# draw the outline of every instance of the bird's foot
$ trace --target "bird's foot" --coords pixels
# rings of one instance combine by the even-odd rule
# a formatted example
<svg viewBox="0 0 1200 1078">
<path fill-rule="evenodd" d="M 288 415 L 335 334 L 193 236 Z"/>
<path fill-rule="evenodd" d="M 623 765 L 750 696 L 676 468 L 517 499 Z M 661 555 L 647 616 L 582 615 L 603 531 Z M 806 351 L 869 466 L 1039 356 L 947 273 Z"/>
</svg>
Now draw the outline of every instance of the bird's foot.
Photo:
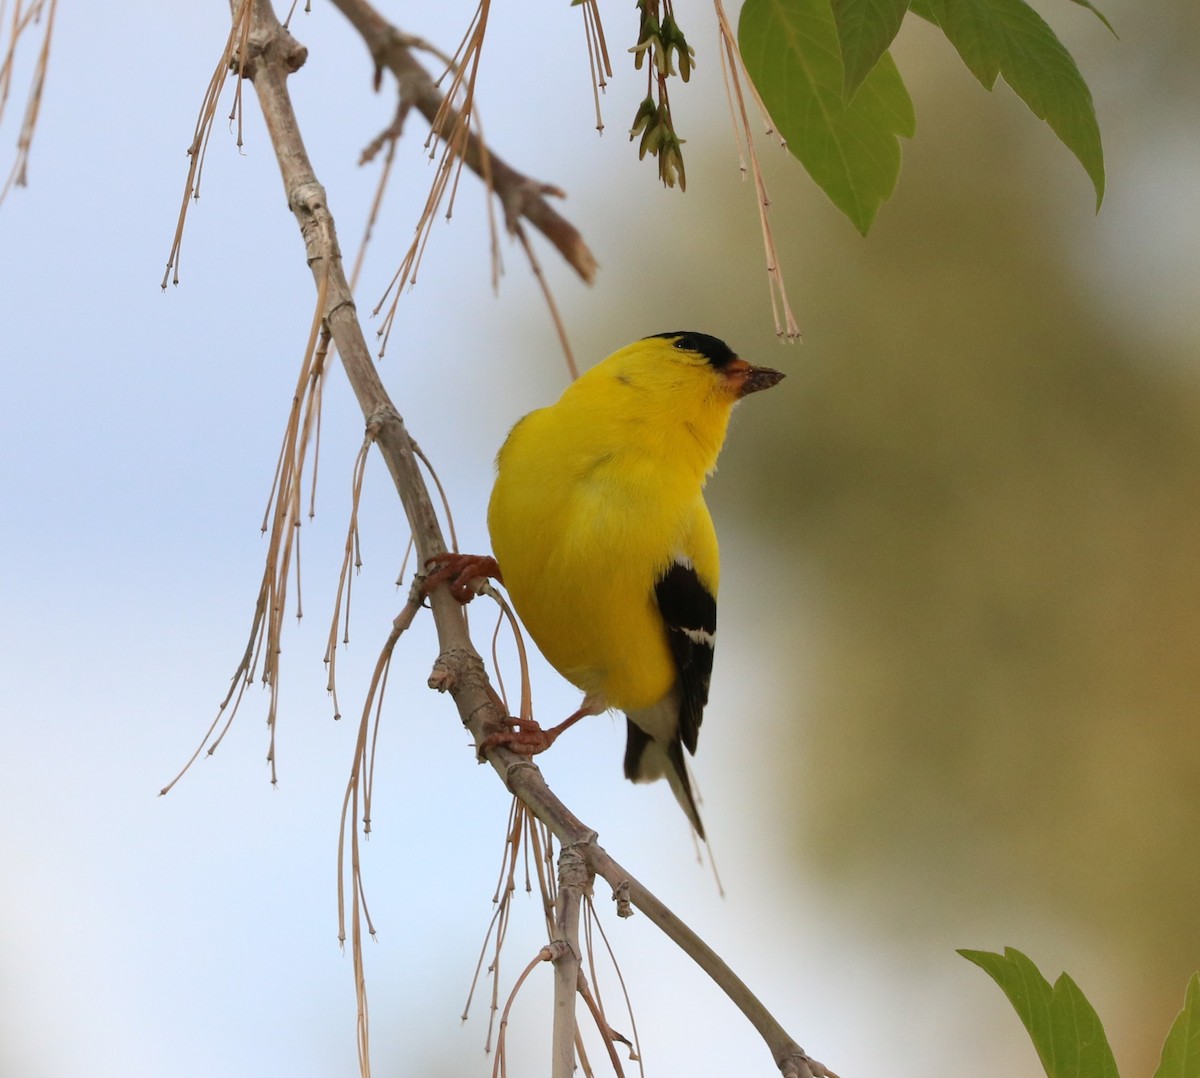
<svg viewBox="0 0 1200 1078">
<path fill-rule="evenodd" d="M 510 729 L 489 735 L 480 742 L 477 755 L 482 761 L 491 748 L 502 746 L 519 755 L 526 756 L 533 756 L 545 751 L 551 746 L 561 731 L 556 728 L 545 730 L 535 721 L 531 719 L 524 720 L 510 717 L 505 721 L 510 725 Z"/>
<path fill-rule="evenodd" d="M 492 734 L 483 739 L 478 748 L 478 758 L 484 759 L 488 750 L 494 747 L 502 746 L 519 755 L 534 756 L 547 750 L 563 732 L 592 711 L 582 708 L 555 726 L 545 730 L 535 720 L 510 717 L 505 721 L 511 726 L 509 730 Z"/>
<path fill-rule="evenodd" d="M 445 582 L 453 597 L 462 604 L 470 602 L 477 592 L 470 586 L 474 580 L 492 578 L 502 582 L 500 569 L 494 557 L 448 552 L 431 557 L 426 563 L 427 572 L 423 584 L 424 595 L 428 595 L 440 584 Z"/>
</svg>

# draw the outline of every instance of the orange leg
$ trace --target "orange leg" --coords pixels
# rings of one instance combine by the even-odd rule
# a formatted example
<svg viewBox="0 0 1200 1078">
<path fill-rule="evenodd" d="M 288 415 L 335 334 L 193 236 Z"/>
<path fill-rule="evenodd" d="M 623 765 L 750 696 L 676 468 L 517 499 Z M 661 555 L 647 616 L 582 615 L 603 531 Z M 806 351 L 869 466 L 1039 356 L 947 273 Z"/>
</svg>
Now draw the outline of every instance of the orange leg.
<svg viewBox="0 0 1200 1078">
<path fill-rule="evenodd" d="M 500 568 L 492 556 L 461 554 L 448 552 L 428 559 L 427 567 L 437 566 L 426 575 L 423 587 L 426 596 L 440 584 L 445 582 L 454 598 L 464 605 L 474 598 L 475 593 L 470 586 L 471 581 L 478 578 L 493 578 L 502 583 Z"/>
<path fill-rule="evenodd" d="M 546 751 L 560 735 L 585 716 L 595 714 L 596 710 L 585 701 L 584 705 L 562 722 L 549 729 L 543 729 L 535 720 L 510 718 L 511 730 L 490 735 L 480 743 L 478 755 L 483 758 L 489 748 L 503 746 L 520 755 L 533 756 Z"/>
</svg>

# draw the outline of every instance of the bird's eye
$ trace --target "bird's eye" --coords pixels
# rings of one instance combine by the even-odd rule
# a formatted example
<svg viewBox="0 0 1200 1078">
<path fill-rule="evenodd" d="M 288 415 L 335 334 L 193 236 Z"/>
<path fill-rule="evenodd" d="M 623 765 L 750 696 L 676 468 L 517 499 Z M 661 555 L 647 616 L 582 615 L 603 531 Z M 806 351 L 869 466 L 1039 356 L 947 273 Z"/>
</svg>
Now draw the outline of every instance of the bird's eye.
<svg viewBox="0 0 1200 1078">
<path fill-rule="evenodd" d="M 697 345 L 694 339 L 689 335 L 685 335 L 676 339 L 673 346 L 678 349 L 690 351 L 698 351 Z"/>
</svg>

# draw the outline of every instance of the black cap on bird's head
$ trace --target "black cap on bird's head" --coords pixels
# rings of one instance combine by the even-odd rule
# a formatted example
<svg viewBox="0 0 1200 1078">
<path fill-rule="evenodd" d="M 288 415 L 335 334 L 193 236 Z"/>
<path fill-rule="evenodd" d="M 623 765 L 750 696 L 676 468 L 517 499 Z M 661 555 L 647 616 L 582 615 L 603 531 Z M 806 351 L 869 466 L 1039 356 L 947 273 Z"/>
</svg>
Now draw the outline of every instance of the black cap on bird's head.
<svg viewBox="0 0 1200 1078">
<path fill-rule="evenodd" d="M 651 337 L 670 340 L 676 348 L 696 353 L 704 357 L 714 368 L 722 369 L 737 357 L 733 350 L 723 341 L 716 337 L 705 333 L 690 331 L 672 331 L 651 335 Z"/>
<path fill-rule="evenodd" d="M 674 347 L 701 355 L 715 369 L 727 375 L 734 385 L 739 398 L 775 385 L 785 377 L 783 373 L 771 368 L 754 366 L 743 360 L 721 339 L 705 333 L 693 331 L 671 331 L 652 335 L 646 339 L 659 338 L 672 341 Z"/>
</svg>

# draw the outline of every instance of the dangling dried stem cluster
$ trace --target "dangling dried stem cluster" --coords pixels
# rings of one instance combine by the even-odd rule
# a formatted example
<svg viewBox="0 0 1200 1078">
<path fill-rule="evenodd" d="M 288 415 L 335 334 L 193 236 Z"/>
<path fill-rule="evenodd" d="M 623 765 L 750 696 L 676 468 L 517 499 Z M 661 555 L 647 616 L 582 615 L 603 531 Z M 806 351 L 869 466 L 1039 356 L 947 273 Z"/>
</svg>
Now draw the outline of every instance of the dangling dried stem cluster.
<svg viewBox="0 0 1200 1078">
<path fill-rule="evenodd" d="M 380 357 L 384 353 L 401 294 L 406 287 L 416 282 L 419 265 L 434 219 L 445 201 L 445 218 L 451 218 L 465 156 L 468 138 L 474 118 L 476 81 L 491 0 L 480 0 L 473 17 L 447 69 L 450 81 L 425 143 L 431 160 L 438 160 L 435 178 L 415 230 L 414 239 L 373 313 L 377 316 L 386 302 L 388 306 L 378 333 L 381 340 Z M 498 239 L 489 197 L 489 224 L 493 253 L 493 275 L 498 274 Z M 481 159 L 482 177 L 489 195 L 493 191 L 489 156 L 485 153 Z"/>
<path fill-rule="evenodd" d="M 488 2 L 481 2 L 455 54 L 449 57 L 422 39 L 405 33 L 385 21 L 366 0 L 332 0 L 362 35 L 376 63 L 376 89 L 386 68 L 396 79 L 398 98 L 395 119 L 362 153 L 364 163 L 384 153 L 381 176 L 354 272 L 355 279 L 378 215 L 400 135 L 409 112 L 415 110 L 431 124 L 426 147 L 439 166 L 409 247 L 373 314 L 387 309 L 379 332 L 382 356 L 396 315 L 400 296 L 414 281 L 433 221 L 445 201 L 447 217 L 451 214 L 462 166 L 476 173 L 499 202 L 507 231 L 520 241 L 544 294 L 573 376 L 574 367 L 564 325 L 524 230 L 525 222 L 539 230 L 586 283 L 591 283 L 597 268 L 595 259 L 578 231 L 549 205 L 548 196 L 563 197 L 561 189 L 526 177 L 494 153 L 484 141 L 474 103 L 479 57 L 487 21 Z M 501 271 L 499 235 L 489 198 L 488 209 L 494 286 Z M 444 65 L 443 75 L 435 81 L 417 61 L 412 50 L 428 51 Z M 449 80 L 444 92 L 440 83 Z"/>
<path fill-rule="evenodd" d="M 0 79 L 0 122 L 2 122 L 15 71 L 18 45 L 36 26 L 42 29 L 42 38 L 35 62 L 24 113 L 18 134 L 14 164 L 0 193 L 0 206 L 13 186 L 26 186 L 29 155 L 37 125 L 48 66 L 58 0 L 34 0 L 28 3 L 16 0 L 10 17 L 6 11 L 8 0 L 0 0 Z"/>
<path fill-rule="evenodd" d="M 598 7 L 597 0 L 572 0 L 572 5 L 580 8 L 582 12 L 596 118 L 596 130 L 601 133 L 604 128 L 600 99 L 607 86 L 607 80 L 613 78 L 613 73 Z"/>
<path fill-rule="evenodd" d="M 347 937 L 346 924 L 347 885 L 346 881 L 347 843 L 349 847 L 349 890 L 351 950 L 357 1005 L 357 1044 L 361 1078 L 370 1078 L 369 1014 L 363 946 L 364 929 L 374 938 L 375 929 L 370 917 L 363 886 L 358 821 L 362 821 L 362 835 L 369 835 L 371 828 L 371 802 L 377 740 L 391 659 L 400 636 L 410 625 L 421 608 L 422 595 L 414 588 L 406 605 L 394 621 L 392 629 L 380 653 L 364 702 L 357 736 L 353 763 L 342 806 L 338 848 L 337 879 L 338 939 L 344 945 Z"/>
<path fill-rule="evenodd" d="M 270 766 L 272 783 L 276 782 L 275 741 L 283 626 L 288 590 L 288 581 L 294 564 L 297 596 L 296 617 L 303 617 L 300 583 L 300 530 L 303 513 L 302 486 L 309 447 L 313 448 L 312 484 L 316 483 L 316 462 L 323 381 L 329 353 L 329 337 L 322 325 L 321 313 L 325 308 L 328 274 L 322 278 L 308 340 L 295 388 L 262 528 L 269 536 L 263 572 L 247 644 L 212 723 L 186 764 L 159 793 L 166 794 L 204 751 L 214 753 L 233 722 L 247 686 L 259 677 L 270 692 L 267 720 L 270 733 L 267 759 Z"/>
<path fill-rule="evenodd" d="M 504 1078 L 508 1075 L 507 1034 L 510 1012 L 525 981 L 543 963 L 553 964 L 555 980 L 555 1019 L 552 1032 L 552 1074 L 595 1073 L 575 1014 L 574 997 L 581 999 L 591 1017 L 615 1076 L 623 1078 L 622 1050 L 641 1068 L 635 1020 L 623 977 L 592 902 L 594 876 L 580 852 L 568 846 L 560 850 L 555 874 L 554 835 L 518 798 L 514 798 L 508 820 L 499 880 L 492 899 L 495 906 L 461 1017 L 465 1022 L 491 944 L 491 957 L 485 969 L 492 982 L 485 1050 L 495 1050 L 492 1078 Z M 504 1004 L 500 1006 L 501 959 L 517 884 L 517 874 L 523 866 L 525 893 L 532 892 L 532 877 L 536 876 L 549 943 L 539 949 L 516 978 Z M 619 983 L 633 1039 L 612 1028 L 606 1016 L 597 965 L 597 932 Z"/>
<path fill-rule="evenodd" d="M 232 17 L 230 31 L 213 73 L 206 88 L 195 126 L 193 137 L 187 151 L 189 166 L 178 219 L 161 286 L 165 290 L 168 282 L 179 285 L 179 261 L 186 218 L 190 203 L 199 199 L 203 166 L 220 96 L 225 82 L 231 73 L 236 74 L 233 106 L 229 115 L 230 123 L 236 122 L 238 148 L 242 148 L 242 91 L 243 83 L 241 65 L 247 52 L 246 48 L 252 21 L 252 0 L 239 0 Z"/>
</svg>

